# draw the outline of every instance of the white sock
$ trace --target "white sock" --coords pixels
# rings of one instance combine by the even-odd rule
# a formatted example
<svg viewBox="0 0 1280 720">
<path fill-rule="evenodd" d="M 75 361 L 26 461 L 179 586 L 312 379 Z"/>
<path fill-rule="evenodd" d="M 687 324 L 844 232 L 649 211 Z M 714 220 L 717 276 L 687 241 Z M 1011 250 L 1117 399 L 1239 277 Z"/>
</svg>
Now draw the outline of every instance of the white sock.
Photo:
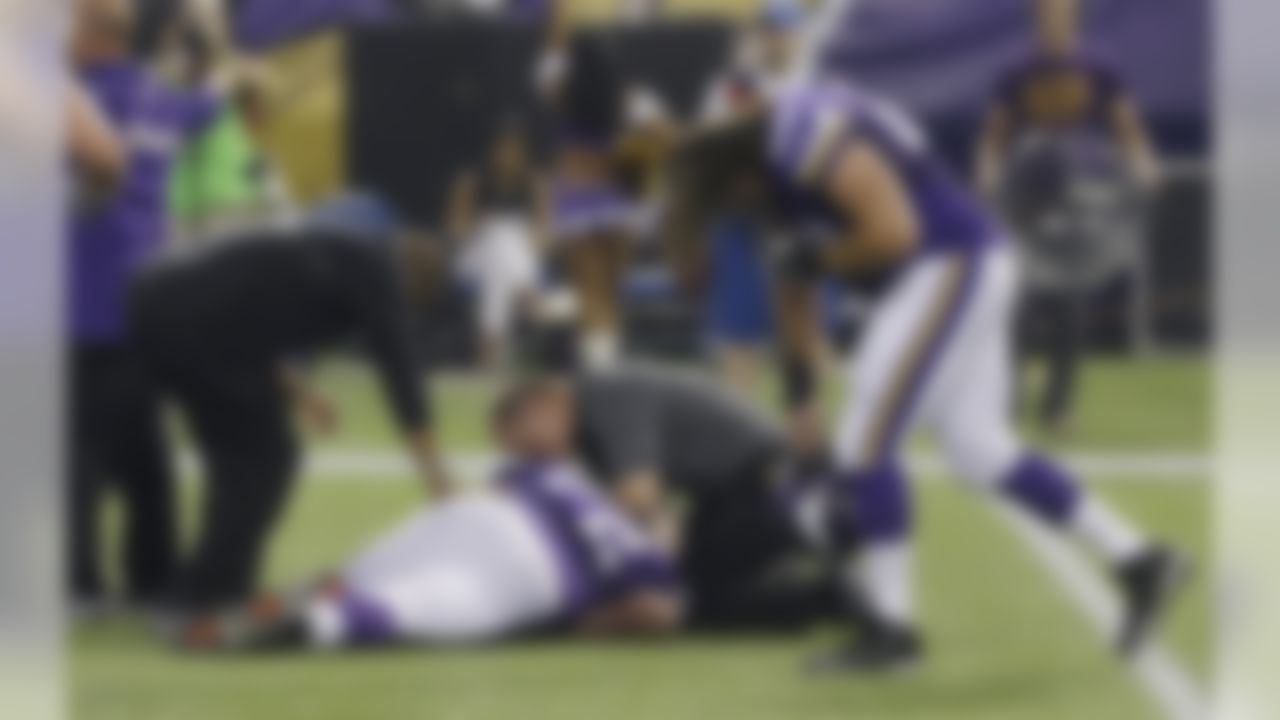
<svg viewBox="0 0 1280 720">
<path fill-rule="evenodd" d="M 913 553 L 909 543 L 880 543 L 865 547 L 859 552 L 859 556 L 850 566 L 847 581 L 853 584 L 877 619 L 902 627 L 911 627 L 915 622 L 914 569 Z"/>
<path fill-rule="evenodd" d="M 1085 496 L 1071 521 L 1071 528 L 1075 535 L 1102 558 L 1113 565 L 1121 565 L 1132 560 L 1148 547 L 1147 539 L 1129 523 L 1098 498 L 1091 496 Z"/>
<path fill-rule="evenodd" d="M 341 610 L 336 602 L 326 599 L 314 601 L 307 610 L 306 617 L 309 639 L 314 648 L 327 650 L 340 647 L 346 640 L 346 629 Z"/>
<path fill-rule="evenodd" d="M 581 342 L 581 348 L 582 358 L 586 366 L 591 369 L 607 369 L 617 365 L 620 353 L 620 341 L 617 333 L 610 330 L 594 330 L 585 332 Z"/>
</svg>

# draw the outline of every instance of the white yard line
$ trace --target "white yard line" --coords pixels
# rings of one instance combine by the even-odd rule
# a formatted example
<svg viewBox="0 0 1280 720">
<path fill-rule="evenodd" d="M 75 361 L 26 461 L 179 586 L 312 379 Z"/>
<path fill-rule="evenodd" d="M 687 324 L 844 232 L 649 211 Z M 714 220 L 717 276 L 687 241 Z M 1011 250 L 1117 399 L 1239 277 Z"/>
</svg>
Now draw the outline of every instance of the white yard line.
<svg viewBox="0 0 1280 720">
<path fill-rule="evenodd" d="M 1119 624 L 1119 606 L 1114 595 L 1094 570 L 1070 547 L 1057 536 L 1006 506 L 993 505 L 1014 532 L 1061 587 L 1086 619 L 1106 642 L 1113 643 Z M 1210 717 L 1207 699 L 1187 673 L 1160 644 L 1153 644 L 1129 663 L 1131 668 L 1140 683 L 1168 720 L 1206 720 Z"/>
<path fill-rule="evenodd" d="M 1065 462 L 1083 477 L 1108 482 L 1200 483 L 1206 481 L 1211 473 L 1211 457 L 1200 452 L 1085 452 L 1066 455 Z M 328 482 L 362 482 L 401 479 L 413 471 L 404 453 L 388 450 L 323 450 L 308 454 L 303 471 L 308 480 Z M 461 453 L 450 456 L 449 463 L 459 475 L 484 478 L 496 463 L 496 457 L 486 453 Z M 911 466 L 925 481 L 946 475 L 946 465 L 936 454 L 922 453 L 911 457 Z M 195 459 L 188 454 L 182 458 L 184 469 L 195 468 Z"/>
</svg>

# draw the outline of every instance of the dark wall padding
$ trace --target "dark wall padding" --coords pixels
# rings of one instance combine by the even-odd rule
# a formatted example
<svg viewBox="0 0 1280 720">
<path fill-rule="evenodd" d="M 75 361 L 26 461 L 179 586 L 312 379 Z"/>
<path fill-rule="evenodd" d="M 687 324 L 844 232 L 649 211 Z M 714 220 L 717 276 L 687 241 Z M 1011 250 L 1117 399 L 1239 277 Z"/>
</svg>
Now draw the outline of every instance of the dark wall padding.
<svg viewBox="0 0 1280 720">
<path fill-rule="evenodd" d="M 351 31 L 347 63 L 350 98 L 348 105 L 347 164 L 350 184 L 384 193 L 406 216 L 418 222 L 438 222 L 451 179 L 482 155 L 492 129 L 502 118 L 518 112 L 534 127 L 544 147 L 551 134 L 550 122 L 533 95 L 534 63 L 542 41 L 540 30 L 515 24 L 456 21 L 435 21 L 417 26 L 373 27 Z M 686 114 L 696 107 L 704 85 L 726 57 L 731 43 L 728 26 L 710 22 L 651 26 L 610 31 L 608 41 L 614 43 L 627 75 L 658 89 L 677 113 Z"/>
</svg>

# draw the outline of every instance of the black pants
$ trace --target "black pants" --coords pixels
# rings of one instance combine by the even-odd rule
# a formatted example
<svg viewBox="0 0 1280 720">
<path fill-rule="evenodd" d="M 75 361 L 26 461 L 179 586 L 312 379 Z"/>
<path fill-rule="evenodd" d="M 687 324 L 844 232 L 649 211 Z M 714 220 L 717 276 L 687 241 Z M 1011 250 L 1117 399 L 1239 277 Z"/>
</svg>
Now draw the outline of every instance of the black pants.
<svg viewBox="0 0 1280 720">
<path fill-rule="evenodd" d="M 98 522 L 104 490 L 118 488 L 126 514 L 123 569 L 127 595 L 134 601 L 154 600 L 171 582 L 176 548 L 171 462 L 162 434 L 159 405 L 152 383 L 134 349 L 125 343 L 73 346 L 70 362 L 70 420 L 67 499 L 69 506 L 67 551 L 70 591 L 75 598 L 85 601 L 99 599 L 104 591 L 100 560 L 101 535 Z"/>
<path fill-rule="evenodd" d="M 1035 401 L 1035 417 L 1043 424 L 1050 425 L 1070 416 L 1074 406 L 1080 351 L 1084 329 L 1084 300 L 1078 292 L 1065 290 L 1061 291 L 1036 291 L 1028 293 L 1024 300 L 1021 317 L 1020 340 L 1020 356 L 1024 362 L 1037 354 L 1043 354 L 1048 363 L 1048 376 L 1044 387 Z"/>
<path fill-rule="evenodd" d="M 161 284 L 153 284 L 135 298 L 134 314 L 144 352 L 162 390 L 177 404 L 194 436 L 203 466 L 206 491 L 198 539 L 178 575 L 170 600 L 179 610 L 204 611 L 244 601 L 254 591 L 267 545 L 292 488 L 299 453 L 279 372 L 279 359 L 264 353 L 251 353 L 242 348 L 224 347 L 220 339 L 191 332 L 181 312 L 175 312 Z"/>
<path fill-rule="evenodd" d="M 695 631 L 787 631 L 804 629 L 816 620 L 837 614 L 842 598 L 826 558 L 810 549 L 798 533 L 769 482 L 774 463 L 763 463 L 730 482 L 717 484 L 715 489 L 693 495 L 685 529 L 682 574 L 690 592 L 689 620 Z"/>
</svg>

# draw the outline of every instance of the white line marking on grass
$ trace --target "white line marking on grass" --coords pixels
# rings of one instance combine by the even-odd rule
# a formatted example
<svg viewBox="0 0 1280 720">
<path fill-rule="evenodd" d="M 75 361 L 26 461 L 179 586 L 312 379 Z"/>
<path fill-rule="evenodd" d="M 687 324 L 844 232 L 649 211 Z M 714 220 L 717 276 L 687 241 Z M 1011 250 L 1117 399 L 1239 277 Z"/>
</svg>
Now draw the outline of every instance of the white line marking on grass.
<svg viewBox="0 0 1280 720">
<path fill-rule="evenodd" d="M 1109 482 L 1201 483 L 1211 476 L 1211 459 L 1200 452 L 1087 452 L 1068 454 L 1065 459 L 1067 464 L 1083 477 Z M 307 454 L 303 472 L 308 479 L 328 481 L 359 481 L 402 479 L 412 473 L 412 466 L 404 454 L 391 449 L 381 450 L 319 450 Z M 490 453 L 469 452 L 449 455 L 449 464 L 461 474 L 484 477 L 494 468 L 498 459 Z M 945 463 L 934 453 L 919 453 L 912 456 L 911 465 L 925 480 L 947 475 Z M 184 470 L 197 468 L 195 458 L 188 454 L 182 458 Z"/>
<path fill-rule="evenodd" d="M 1040 563 L 1054 578 L 1097 632 L 1109 643 L 1114 641 L 1120 620 L 1120 605 L 1097 573 L 1062 539 L 1007 506 L 995 505 L 996 510 L 1025 544 Z M 1154 643 L 1131 661 L 1130 667 L 1148 693 L 1168 720 L 1205 720 L 1210 717 L 1207 700 L 1187 673 L 1160 644 Z"/>
</svg>

